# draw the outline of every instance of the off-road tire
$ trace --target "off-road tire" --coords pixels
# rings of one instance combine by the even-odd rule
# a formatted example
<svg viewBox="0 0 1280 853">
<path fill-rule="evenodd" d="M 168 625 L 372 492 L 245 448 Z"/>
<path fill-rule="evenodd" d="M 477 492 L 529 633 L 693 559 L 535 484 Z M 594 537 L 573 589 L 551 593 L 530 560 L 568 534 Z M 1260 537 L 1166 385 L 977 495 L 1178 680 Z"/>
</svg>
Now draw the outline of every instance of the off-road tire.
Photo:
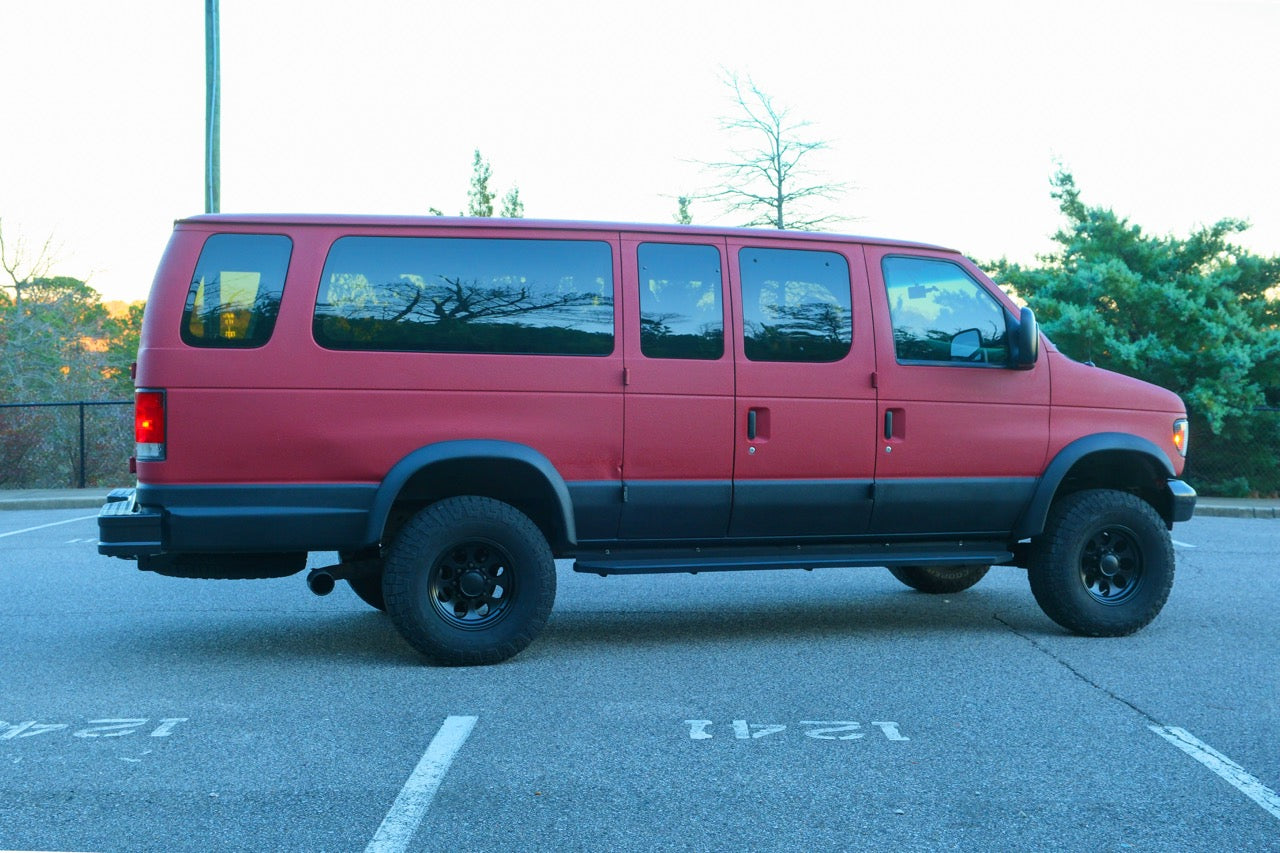
<svg viewBox="0 0 1280 853">
<path fill-rule="evenodd" d="M 979 582 L 987 573 L 991 567 L 984 565 L 974 566 L 905 566 L 889 567 L 889 571 L 900 581 L 907 586 L 922 592 L 933 594 L 946 594 L 964 591 Z"/>
<path fill-rule="evenodd" d="M 1047 616 L 1066 629 L 1085 636 L 1122 636 L 1134 633 L 1151 622 L 1164 606 L 1174 581 L 1175 561 L 1169 530 L 1152 506 L 1140 498 L 1125 492 L 1098 489 L 1078 492 L 1061 499 L 1051 508 L 1044 533 L 1033 540 L 1029 580 L 1034 597 Z"/>
<path fill-rule="evenodd" d="M 486 665 L 506 660 L 523 650 L 543 628 L 552 608 L 556 589 L 555 562 L 544 535 L 528 517 L 510 505 L 486 497 L 466 496 L 445 499 L 418 512 L 398 533 L 387 554 L 383 574 L 383 592 L 388 613 L 402 636 L 431 663 L 450 666 Z"/>
</svg>

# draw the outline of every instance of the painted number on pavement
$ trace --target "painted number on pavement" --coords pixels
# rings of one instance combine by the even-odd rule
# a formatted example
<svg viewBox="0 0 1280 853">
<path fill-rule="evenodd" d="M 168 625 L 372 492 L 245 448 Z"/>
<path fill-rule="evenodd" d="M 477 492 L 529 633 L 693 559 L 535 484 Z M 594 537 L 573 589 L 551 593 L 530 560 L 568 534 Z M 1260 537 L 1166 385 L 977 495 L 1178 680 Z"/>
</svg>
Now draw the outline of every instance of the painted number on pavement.
<svg viewBox="0 0 1280 853">
<path fill-rule="evenodd" d="M 874 737 L 878 735 L 889 741 L 906 741 L 910 739 L 901 733 L 898 722 L 889 721 L 872 721 L 868 731 L 861 722 L 832 720 L 801 720 L 792 731 L 817 740 L 859 740 L 870 734 Z M 754 723 L 744 719 L 735 719 L 724 724 L 711 720 L 685 720 L 691 740 L 707 740 L 715 738 L 718 732 L 739 740 L 754 740 L 787 732 L 789 728 L 788 724 Z"/>
<path fill-rule="evenodd" d="M 148 718 L 103 718 L 86 720 L 84 725 L 64 723 L 45 723 L 33 720 L 16 723 L 11 723 L 0 720 L 0 741 L 28 738 L 61 731 L 77 738 L 116 738 L 142 734 L 157 738 L 171 736 L 178 724 L 186 722 L 189 718 L 161 718 L 153 722 Z"/>
</svg>

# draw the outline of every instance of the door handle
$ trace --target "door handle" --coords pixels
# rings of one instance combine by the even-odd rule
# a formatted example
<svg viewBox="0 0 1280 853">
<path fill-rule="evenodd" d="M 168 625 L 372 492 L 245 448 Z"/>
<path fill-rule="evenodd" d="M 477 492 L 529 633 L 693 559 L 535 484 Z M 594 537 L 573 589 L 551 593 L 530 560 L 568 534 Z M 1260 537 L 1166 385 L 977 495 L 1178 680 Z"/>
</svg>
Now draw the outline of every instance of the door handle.
<svg viewBox="0 0 1280 853">
<path fill-rule="evenodd" d="M 901 408 L 890 408 L 885 410 L 883 436 L 885 440 L 897 439 L 901 440 L 905 438 L 905 410 Z"/>
<path fill-rule="evenodd" d="M 757 412 L 754 408 L 748 411 L 747 420 L 747 436 L 749 440 L 755 440 L 757 433 Z"/>
</svg>

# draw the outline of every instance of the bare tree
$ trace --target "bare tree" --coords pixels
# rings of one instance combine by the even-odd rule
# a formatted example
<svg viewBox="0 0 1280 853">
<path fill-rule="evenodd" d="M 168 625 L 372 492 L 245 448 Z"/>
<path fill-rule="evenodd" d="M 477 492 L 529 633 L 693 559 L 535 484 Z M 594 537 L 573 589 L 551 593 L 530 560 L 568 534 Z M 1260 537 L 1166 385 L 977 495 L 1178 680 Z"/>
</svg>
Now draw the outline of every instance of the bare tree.
<svg viewBox="0 0 1280 853">
<path fill-rule="evenodd" d="M 23 306 L 24 295 L 38 280 L 47 278 L 55 260 L 56 248 L 51 234 L 33 255 L 30 246 L 21 234 L 6 241 L 1 220 L 0 222 L 0 266 L 5 274 L 5 280 L 0 280 L 0 290 L 11 292 L 14 306 L 20 310 Z"/>
<path fill-rule="evenodd" d="M 724 83 L 732 89 L 736 107 L 735 115 L 722 119 L 721 127 L 743 143 L 731 150 L 731 158 L 701 164 L 720 174 L 720 187 L 697 194 L 697 198 L 722 203 L 729 214 L 746 213 L 752 217 L 743 225 L 775 227 L 779 229 L 810 230 L 849 219 L 841 215 L 816 213 L 809 203 L 815 200 L 833 201 L 848 190 L 844 183 L 826 181 L 809 168 L 811 154 L 828 148 L 828 142 L 801 136 L 811 123 L 792 119 L 789 108 L 779 105 L 749 77 L 744 81 L 734 72 L 725 76 Z"/>
</svg>

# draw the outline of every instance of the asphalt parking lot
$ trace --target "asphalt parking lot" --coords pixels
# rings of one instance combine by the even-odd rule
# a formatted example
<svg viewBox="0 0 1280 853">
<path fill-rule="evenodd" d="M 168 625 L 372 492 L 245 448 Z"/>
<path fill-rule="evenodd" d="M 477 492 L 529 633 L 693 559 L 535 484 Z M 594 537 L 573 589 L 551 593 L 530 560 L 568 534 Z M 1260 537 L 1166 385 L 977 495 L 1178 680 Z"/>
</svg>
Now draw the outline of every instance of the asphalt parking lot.
<svg viewBox="0 0 1280 853">
<path fill-rule="evenodd" d="M 66 509 L 0 513 L 0 631 L 0 849 L 86 851 L 215 850 L 1221 850 L 1280 850 L 1280 563 L 1280 520 L 1201 517 L 1176 529 L 1178 575 L 1168 606 L 1151 626 L 1129 639 L 1084 639 L 1067 635 L 1040 613 L 1019 570 L 997 568 L 968 593 L 939 597 L 914 593 L 877 569 L 598 578 L 561 567 L 556 608 L 545 633 L 514 661 L 487 668 L 439 669 L 422 665 L 387 622 L 342 586 L 329 598 L 312 597 L 300 576 L 272 581 L 189 581 L 140 573 L 128 562 L 97 556 L 93 511 Z"/>
</svg>

